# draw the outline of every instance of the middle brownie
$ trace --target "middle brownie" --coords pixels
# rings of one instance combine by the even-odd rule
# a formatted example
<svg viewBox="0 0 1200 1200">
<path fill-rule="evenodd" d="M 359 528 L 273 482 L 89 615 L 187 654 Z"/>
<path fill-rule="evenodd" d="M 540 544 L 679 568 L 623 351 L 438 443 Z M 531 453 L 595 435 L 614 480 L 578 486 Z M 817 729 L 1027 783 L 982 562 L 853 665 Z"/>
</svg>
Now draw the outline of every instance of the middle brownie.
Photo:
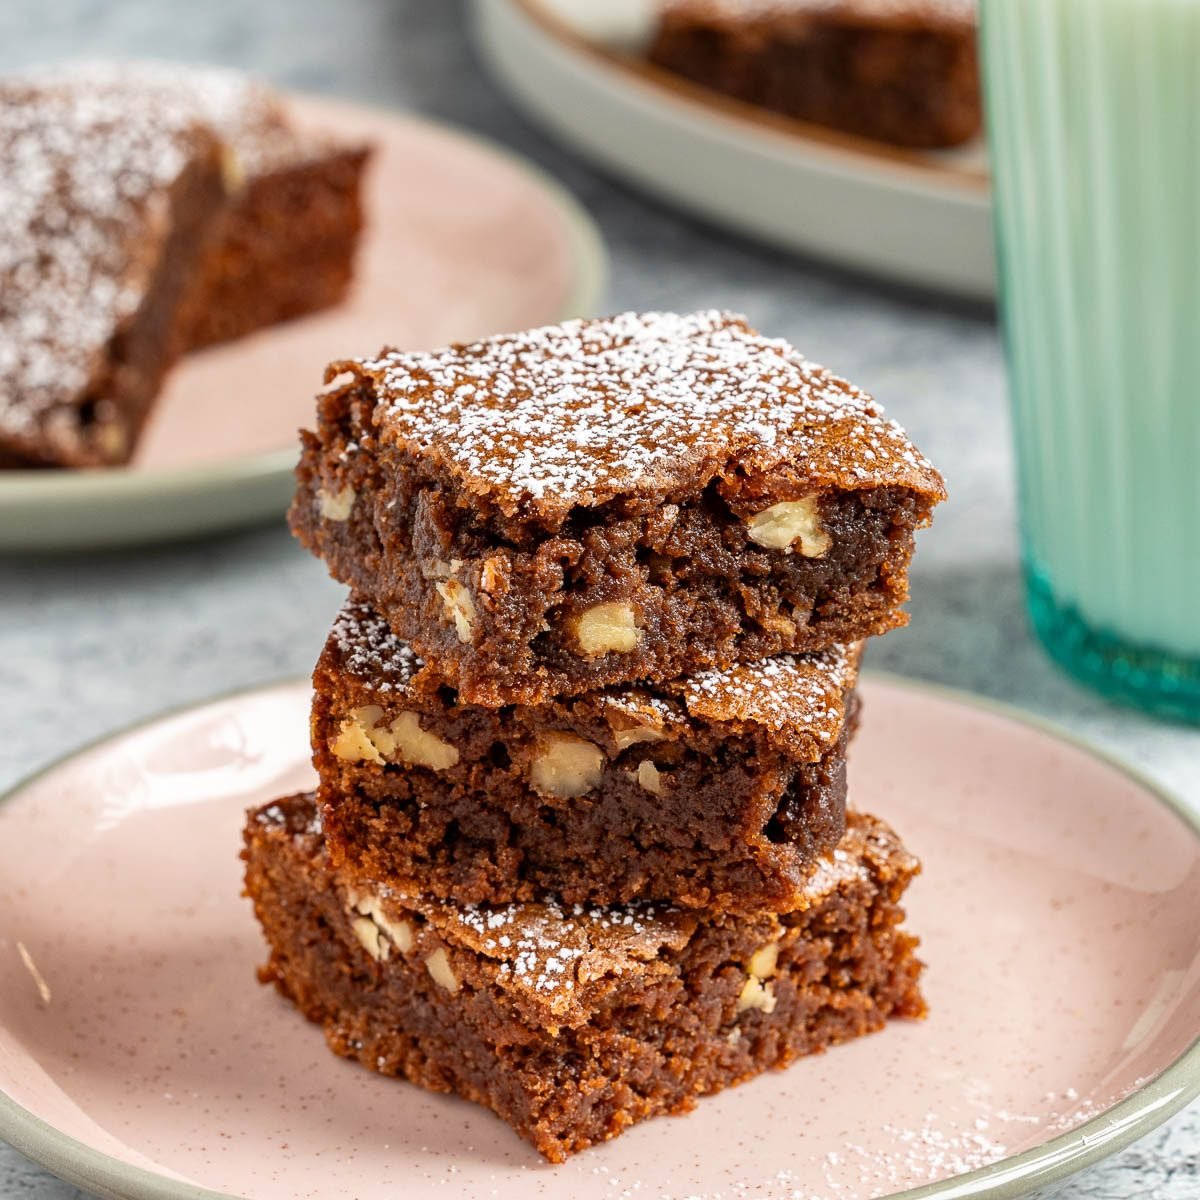
<svg viewBox="0 0 1200 1200">
<path fill-rule="evenodd" d="M 336 620 L 314 675 L 312 736 L 326 836 L 333 861 L 348 873 L 395 890 L 468 903 L 509 903 L 554 894 L 567 903 L 619 904 L 645 898 L 721 912 L 787 911 L 797 903 L 815 860 L 835 848 L 845 829 L 845 749 L 854 724 L 858 645 L 815 654 L 779 657 L 661 684 L 616 687 L 539 704 L 488 708 L 464 704 L 364 602 L 353 597 Z"/>
</svg>

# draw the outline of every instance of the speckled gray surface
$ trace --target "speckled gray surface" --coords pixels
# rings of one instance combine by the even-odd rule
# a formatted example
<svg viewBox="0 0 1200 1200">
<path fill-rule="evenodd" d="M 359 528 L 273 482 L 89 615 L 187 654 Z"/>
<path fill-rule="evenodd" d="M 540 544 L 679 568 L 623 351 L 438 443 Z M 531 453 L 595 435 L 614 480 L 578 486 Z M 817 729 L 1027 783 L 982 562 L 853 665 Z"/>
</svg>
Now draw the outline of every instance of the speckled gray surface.
<svg viewBox="0 0 1200 1200">
<path fill-rule="evenodd" d="M 482 74 L 465 39 L 460 5 L 442 0 L 7 0 L 0 7 L 0 70 L 70 54 L 138 54 L 214 60 L 254 69 L 291 85 L 423 111 L 485 133 L 534 158 L 564 181 L 594 214 L 608 241 L 614 266 L 605 308 L 725 306 L 746 311 L 762 329 L 784 336 L 880 396 L 947 475 L 953 496 L 923 539 L 914 579 L 913 624 L 871 648 L 870 665 L 965 688 L 1045 714 L 1131 759 L 1200 806 L 1200 735 L 1109 707 L 1061 678 L 1031 642 L 1022 611 L 1000 350 L 991 314 L 886 289 L 732 239 L 631 194 L 548 142 L 518 116 Z M 293 545 L 280 524 L 252 533 L 177 547 L 66 560 L 0 562 L 0 789 L 78 744 L 168 707 L 309 670 L 341 595 L 318 564 Z M 1067 1187 L 1064 1200 L 1193 1200 L 1200 1195 L 1200 1106 L 1194 1106 L 1151 1137 Z M 58 1200 L 81 1195 L 0 1144 L 0 1196 Z"/>
</svg>

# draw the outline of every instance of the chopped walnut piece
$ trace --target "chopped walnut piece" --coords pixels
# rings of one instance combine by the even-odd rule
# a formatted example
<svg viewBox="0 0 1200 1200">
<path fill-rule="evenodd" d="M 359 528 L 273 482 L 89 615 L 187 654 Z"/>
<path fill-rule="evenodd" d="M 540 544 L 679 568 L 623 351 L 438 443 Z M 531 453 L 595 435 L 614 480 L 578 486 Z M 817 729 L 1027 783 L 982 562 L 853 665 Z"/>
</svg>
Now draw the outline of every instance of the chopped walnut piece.
<svg viewBox="0 0 1200 1200">
<path fill-rule="evenodd" d="M 384 961 L 388 956 L 390 947 L 381 936 L 380 929 L 369 917 L 359 916 L 352 919 L 351 928 L 357 939 L 370 956 L 377 961 Z"/>
<path fill-rule="evenodd" d="M 662 727 L 662 718 L 659 714 L 635 713 L 620 709 L 616 710 L 609 709 L 605 716 L 612 731 L 616 749 L 618 754 L 634 744 L 659 742 L 666 739 L 667 735 Z M 614 720 L 629 721 L 628 725 L 617 725 Z"/>
<path fill-rule="evenodd" d="M 599 784 L 602 776 L 605 757 L 602 750 L 592 742 L 571 735 L 555 733 L 544 735 L 539 741 L 539 746 L 530 768 L 530 783 L 536 791 L 558 798 L 574 798 L 585 794 Z"/>
<path fill-rule="evenodd" d="M 361 916 L 355 920 L 356 936 L 367 945 L 364 939 L 371 936 L 364 931 L 360 932 L 357 926 L 358 920 L 368 919 L 387 940 L 378 942 L 382 950 L 382 958 L 386 959 L 388 955 L 387 941 L 396 945 L 401 952 L 406 953 L 412 948 L 415 936 L 412 925 L 406 920 L 391 920 L 383 911 L 378 897 L 368 893 L 351 892 L 348 896 L 352 909 Z"/>
<path fill-rule="evenodd" d="M 767 548 L 781 550 L 788 553 L 797 548 L 803 556 L 812 558 L 823 557 L 832 547 L 832 537 L 821 521 L 817 505 L 817 496 L 813 494 L 796 500 L 778 502 L 749 519 L 748 528 L 750 540 Z"/>
<path fill-rule="evenodd" d="M 448 617 L 453 620 L 459 640 L 462 644 L 472 642 L 476 609 L 472 595 L 468 587 L 456 579 L 448 579 L 435 583 L 435 589 L 442 600 Z"/>
<path fill-rule="evenodd" d="M 430 975 L 436 984 L 453 994 L 459 990 L 460 984 L 451 967 L 447 953 L 443 947 L 439 947 L 426 958 L 425 964 Z"/>
<path fill-rule="evenodd" d="M 381 765 L 399 760 L 411 765 L 424 766 L 436 770 L 444 770 L 457 764 L 460 757 L 459 750 L 435 734 L 422 728 L 418 714 L 410 711 L 402 711 L 387 725 L 380 724 L 385 714 L 380 706 L 368 705 L 354 710 L 342 723 L 332 750 L 337 757 L 350 762 L 366 761 Z"/>
<path fill-rule="evenodd" d="M 382 765 L 386 762 L 374 738 L 374 727 L 383 716 L 383 710 L 377 706 L 371 705 L 356 709 L 342 721 L 338 735 L 332 747 L 335 756 L 347 762 L 357 762 L 364 761 Z"/>
<path fill-rule="evenodd" d="M 643 634 L 637 623 L 637 617 L 631 605 L 621 602 L 606 602 L 591 606 L 580 615 L 575 624 L 575 637 L 580 650 L 585 657 L 592 658 L 612 652 L 627 652 L 636 648 Z"/>
<path fill-rule="evenodd" d="M 777 1001 L 773 984 L 756 978 L 751 975 L 747 979 L 737 999 L 735 1013 L 740 1014 L 749 1010 L 759 1010 L 768 1015 L 774 1011 Z"/>
<path fill-rule="evenodd" d="M 469 588 L 458 579 L 458 574 L 464 564 L 462 559 L 443 560 L 434 558 L 421 564 L 421 571 L 424 578 L 436 581 L 434 586 L 443 603 L 446 620 L 453 621 L 460 641 L 468 644 L 472 639 L 476 608 Z"/>
<path fill-rule="evenodd" d="M 323 519 L 335 522 L 345 522 L 351 516 L 356 499 L 356 492 L 350 485 L 346 485 L 335 493 L 321 487 L 316 493 L 319 513 Z"/>
<path fill-rule="evenodd" d="M 777 965 L 779 946 L 777 940 L 765 944 L 757 950 L 750 960 L 748 967 L 750 975 L 760 980 L 765 980 L 775 973 Z"/>
<path fill-rule="evenodd" d="M 655 795 L 661 795 L 662 788 L 661 783 L 662 777 L 656 766 L 652 761 L 647 759 L 640 763 L 637 770 L 637 779 L 642 788 Z"/>
<path fill-rule="evenodd" d="M 402 711 L 388 726 L 393 743 L 392 755 L 397 756 L 408 764 L 428 767 L 434 770 L 444 770 L 454 766 L 459 762 L 460 756 L 458 749 L 435 734 L 422 728 L 418 714 L 411 711 Z"/>
</svg>

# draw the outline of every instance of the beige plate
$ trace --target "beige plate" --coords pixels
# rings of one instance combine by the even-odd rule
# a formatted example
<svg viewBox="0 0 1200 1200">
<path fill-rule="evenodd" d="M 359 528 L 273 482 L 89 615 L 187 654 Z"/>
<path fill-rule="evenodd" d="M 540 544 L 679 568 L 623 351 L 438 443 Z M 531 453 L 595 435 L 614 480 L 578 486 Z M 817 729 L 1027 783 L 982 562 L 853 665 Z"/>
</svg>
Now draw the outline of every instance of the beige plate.
<svg viewBox="0 0 1200 1200">
<path fill-rule="evenodd" d="M 130 467 L 103 471 L 0 471 L 0 551 L 52 551 L 122 545 L 215 532 L 283 515 L 291 492 L 297 428 L 310 423 L 325 364 L 333 358 L 375 353 L 385 344 L 411 348 L 435 346 L 590 313 L 602 289 L 606 260 L 597 230 L 578 205 L 552 181 L 515 157 L 457 131 L 420 119 L 325 99 L 296 98 L 302 120 L 350 139 L 369 139 L 377 148 L 367 187 L 368 228 L 361 247 L 356 284 L 345 305 L 187 358 L 173 371 Z"/>
</svg>

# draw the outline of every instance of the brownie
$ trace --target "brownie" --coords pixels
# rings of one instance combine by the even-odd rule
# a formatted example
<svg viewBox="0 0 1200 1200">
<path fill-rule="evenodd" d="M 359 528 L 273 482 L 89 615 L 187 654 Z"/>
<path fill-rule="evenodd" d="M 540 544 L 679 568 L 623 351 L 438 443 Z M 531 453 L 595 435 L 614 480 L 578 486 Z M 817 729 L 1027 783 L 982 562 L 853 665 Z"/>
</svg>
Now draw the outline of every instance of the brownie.
<svg viewBox="0 0 1200 1200">
<path fill-rule="evenodd" d="M 73 63 L 51 70 L 76 87 L 123 94 L 141 104 L 167 104 L 189 112 L 212 129 L 223 144 L 233 185 L 230 203 L 212 234 L 178 319 L 180 349 L 189 350 L 240 337 L 274 324 L 332 306 L 343 299 L 352 278 L 356 246 L 363 223 L 361 187 L 369 147 L 299 127 L 282 95 L 264 83 L 234 70 L 150 62 Z"/>
<path fill-rule="evenodd" d="M 0 210 L 4 215 L 0 243 L 0 461 L 10 465 L 99 466 L 127 459 L 172 357 L 174 321 L 203 249 L 203 240 L 226 200 L 219 143 L 209 130 L 176 108 L 131 104 L 125 98 L 28 80 L 0 83 Z"/>
<path fill-rule="evenodd" d="M 961 144 L 981 131 L 982 109 L 977 53 L 975 0 L 672 0 L 664 6 L 649 53 L 651 62 L 700 85 L 775 112 L 904 147 L 935 148 Z"/>
<path fill-rule="evenodd" d="M 789 914 L 736 917 L 647 905 L 607 908 L 538 903 L 483 907 L 399 897 L 347 883 L 330 863 L 312 796 L 297 796 L 250 813 L 245 835 L 246 888 L 271 950 L 261 975 L 323 1029 L 330 1049 L 374 1070 L 485 1104 L 553 1162 L 617 1134 L 639 1119 L 688 1110 L 698 1098 L 834 1044 L 881 1028 L 890 1016 L 923 1016 L 914 939 L 900 929 L 900 897 L 919 865 L 884 824 L 855 813 L 839 850 L 819 865 L 810 880 L 804 907 Z"/>
<path fill-rule="evenodd" d="M 305 433 L 290 524 L 301 542 L 326 560 L 332 574 L 362 594 L 466 702 L 492 706 L 539 701 L 634 681 L 660 681 L 784 653 L 809 652 L 856 641 L 902 624 L 913 536 L 945 494 L 940 476 L 870 397 L 729 313 L 635 314 L 574 322 L 431 352 L 384 351 L 377 359 L 337 361 L 327 371 L 338 384 L 319 398 L 317 431 Z"/>
<path fill-rule="evenodd" d="M 772 659 L 658 685 L 623 687 L 531 705 L 490 708 L 461 704 L 367 604 L 351 600 L 337 619 L 315 672 L 312 734 L 326 837 L 333 862 L 350 876 L 384 882 L 394 891 L 469 902 L 505 903 L 554 896 L 568 903 L 612 904 L 647 899 L 718 911 L 787 911 L 802 901 L 813 862 L 836 847 L 845 830 L 845 753 L 851 730 L 859 647 Z"/>
</svg>

